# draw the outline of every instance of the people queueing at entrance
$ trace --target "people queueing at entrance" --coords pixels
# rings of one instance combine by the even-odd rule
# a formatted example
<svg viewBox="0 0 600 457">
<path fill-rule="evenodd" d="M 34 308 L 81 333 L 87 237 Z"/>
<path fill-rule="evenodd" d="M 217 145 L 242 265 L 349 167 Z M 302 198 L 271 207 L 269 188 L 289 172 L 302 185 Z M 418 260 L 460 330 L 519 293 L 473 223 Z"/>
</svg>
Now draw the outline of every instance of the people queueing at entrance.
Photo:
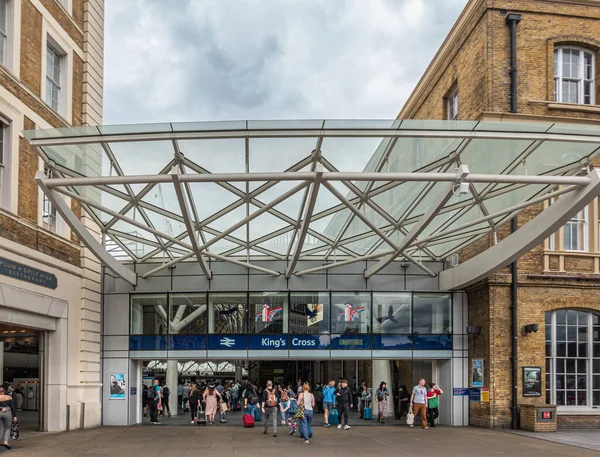
<svg viewBox="0 0 600 457">
<path fill-rule="evenodd" d="M 161 424 L 158 420 L 158 412 L 160 407 L 162 407 L 161 400 L 161 391 L 159 381 L 156 377 L 153 382 L 152 386 L 149 387 L 147 392 L 148 406 L 150 410 L 150 423 L 156 425 Z"/>
<path fill-rule="evenodd" d="M 8 440 L 11 430 L 11 422 L 17 422 L 15 403 L 12 397 L 6 393 L 4 387 L 0 385 L 0 437 L 2 441 L 2 445 L 7 449 L 11 449 L 12 446 L 9 444 Z"/>
<path fill-rule="evenodd" d="M 425 386 L 425 379 L 421 378 L 418 385 L 413 388 L 410 401 L 410 407 L 413 409 L 413 413 L 416 417 L 420 412 L 421 416 L 422 423 L 421 425 L 422 429 L 429 429 L 426 416 L 427 404 L 427 389 Z"/>
<path fill-rule="evenodd" d="M 348 385 L 348 381 L 343 378 L 340 382 L 340 386 L 336 393 L 336 398 L 338 407 L 339 417 L 339 423 L 337 428 L 341 430 L 342 426 L 345 430 L 349 430 L 351 428 L 348 422 L 349 409 L 353 408 L 353 399 L 352 393 Z"/>
<path fill-rule="evenodd" d="M 335 393 L 336 393 L 335 382 L 334 380 L 330 380 L 328 384 L 324 386 L 323 391 L 323 397 L 324 419 L 324 426 L 329 428 L 329 417 L 330 411 L 332 411 L 336 402 L 336 398 Z"/>
<path fill-rule="evenodd" d="M 430 427 L 435 428 L 435 421 L 439 416 L 439 395 L 443 394 L 443 392 L 434 382 L 430 382 L 430 387 L 427 393 L 428 408 L 427 409 L 427 420 Z"/>
<path fill-rule="evenodd" d="M 263 434 L 267 434 L 270 420 L 273 422 L 273 436 L 277 437 L 278 408 L 279 403 L 279 399 L 278 397 L 279 393 L 273 385 L 273 381 L 269 380 L 266 385 L 266 388 L 263 390 L 262 397 L 261 409 L 264 416 L 264 429 Z"/>
<path fill-rule="evenodd" d="M 201 409 L 201 392 L 196 384 L 192 384 L 187 394 L 187 400 L 185 404 L 185 410 L 189 409 L 191 416 L 191 423 L 193 424 L 197 422 L 197 414 L 200 407 Z"/>
<path fill-rule="evenodd" d="M 249 414 L 255 417 L 255 411 L 257 408 L 259 402 L 259 398 L 256 386 L 251 384 L 249 384 L 245 390 L 244 399 L 244 407 L 246 411 L 246 414 Z"/>
<path fill-rule="evenodd" d="M 396 414 L 396 419 L 400 420 L 407 415 L 409 407 L 410 398 L 410 394 L 408 392 L 406 385 L 401 385 L 399 389 L 397 398 L 398 400 L 398 406 L 399 404 L 398 410 Z"/>
<path fill-rule="evenodd" d="M 171 417 L 171 414 L 169 402 L 170 392 L 169 388 L 167 387 L 165 382 L 162 387 L 162 395 L 163 399 L 162 404 L 163 408 L 162 415 L 168 414 L 168 417 Z"/>
<path fill-rule="evenodd" d="M 375 396 L 376 400 L 378 403 L 378 417 L 377 421 L 382 424 L 385 424 L 385 418 L 387 417 L 388 409 L 389 389 L 388 391 L 387 384 L 382 380 L 379 387 L 376 391 Z"/>
<path fill-rule="evenodd" d="M 313 413 L 314 407 L 316 403 L 314 395 L 310 391 L 310 386 L 306 381 L 301 388 L 303 388 L 302 393 L 298 396 L 299 412 L 303 409 L 303 417 L 299 418 L 300 435 L 304 438 L 304 444 L 309 444 L 309 439 L 311 436 Z"/>
<path fill-rule="evenodd" d="M 359 403 L 358 404 L 359 416 L 360 420 L 364 418 L 364 411 L 368 406 L 370 402 L 371 398 L 371 394 L 366 384 L 367 383 L 363 381 L 359 389 L 358 398 Z"/>
<path fill-rule="evenodd" d="M 219 402 L 222 398 L 215 385 L 210 383 L 204 392 L 203 397 L 206 408 L 207 423 L 214 424 L 214 420 L 217 410 Z"/>
</svg>

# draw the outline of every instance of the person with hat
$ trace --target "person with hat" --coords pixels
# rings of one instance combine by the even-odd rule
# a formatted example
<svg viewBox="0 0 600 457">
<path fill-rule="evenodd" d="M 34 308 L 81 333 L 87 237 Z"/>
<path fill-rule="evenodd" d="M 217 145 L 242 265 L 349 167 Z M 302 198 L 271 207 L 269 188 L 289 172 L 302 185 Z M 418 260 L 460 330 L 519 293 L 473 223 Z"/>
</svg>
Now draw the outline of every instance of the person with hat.
<svg viewBox="0 0 600 457">
<path fill-rule="evenodd" d="M 378 417 L 377 422 L 380 422 L 382 425 L 385 424 L 385 419 L 387 415 L 388 409 L 388 405 L 389 391 L 386 384 L 383 380 L 376 392 L 375 396 L 378 403 Z"/>
<path fill-rule="evenodd" d="M 203 396 L 206 407 L 206 415 L 208 423 L 213 424 L 215 423 L 214 420 L 218 407 L 218 403 L 221 399 L 220 393 L 216 389 L 215 384 L 209 384 L 204 392 Z"/>
</svg>

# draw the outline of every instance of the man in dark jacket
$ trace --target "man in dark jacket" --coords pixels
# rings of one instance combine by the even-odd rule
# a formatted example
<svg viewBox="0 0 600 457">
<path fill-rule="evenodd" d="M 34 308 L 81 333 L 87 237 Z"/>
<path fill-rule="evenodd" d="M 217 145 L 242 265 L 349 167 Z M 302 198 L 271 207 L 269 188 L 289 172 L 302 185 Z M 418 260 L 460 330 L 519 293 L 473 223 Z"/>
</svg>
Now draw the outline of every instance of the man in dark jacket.
<svg viewBox="0 0 600 457">
<path fill-rule="evenodd" d="M 266 387 L 262 393 L 262 412 L 265 416 L 264 421 L 264 430 L 263 435 L 268 433 L 269 420 L 273 420 L 273 436 L 277 438 L 277 422 L 278 416 L 279 394 L 276 388 L 275 390 L 272 382 L 270 379 L 267 383 Z"/>
<path fill-rule="evenodd" d="M 341 429 L 343 425 L 345 430 L 349 430 L 351 428 L 348 424 L 348 417 L 349 409 L 353 407 L 352 393 L 348 386 L 347 380 L 343 379 L 341 382 L 341 387 L 337 389 L 336 395 L 337 399 L 338 411 L 340 423 L 338 425 L 338 429 Z"/>
</svg>

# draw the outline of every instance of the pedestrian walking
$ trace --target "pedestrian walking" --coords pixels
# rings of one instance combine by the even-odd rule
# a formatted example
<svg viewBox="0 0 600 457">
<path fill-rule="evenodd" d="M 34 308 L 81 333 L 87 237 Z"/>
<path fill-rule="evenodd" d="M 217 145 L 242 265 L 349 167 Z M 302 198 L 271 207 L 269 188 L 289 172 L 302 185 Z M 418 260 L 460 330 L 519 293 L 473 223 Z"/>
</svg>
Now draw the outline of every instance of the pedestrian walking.
<svg viewBox="0 0 600 457">
<path fill-rule="evenodd" d="M 324 386 L 323 391 L 323 397 L 324 419 L 324 427 L 330 427 L 329 420 L 329 413 L 333 410 L 333 406 L 335 402 L 335 392 L 336 394 L 335 381 L 331 379 L 328 384 Z"/>
<path fill-rule="evenodd" d="M 201 392 L 196 385 L 197 384 L 192 384 L 192 385 L 188 393 L 188 399 L 186 403 L 186 409 L 189 408 L 191 415 L 191 423 L 193 424 L 197 422 L 197 413 L 199 408 L 201 408 Z"/>
<path fill-rule="evenodd" d="M 287 421 L 287 412 L 289 408 L 289 397 L 287 389 L 283 386 L 279 386 L 278 389 L 279 397 L 280 401 L 279 406 L 281 415 L 282 425 L 286 425 Z"/>
<path fill-rule="evenodd" d="M 430 388 L 427 393 L 428 406 L 427 411 L 427 420 L 429 425 L 433 428 L 435 427 L 435 421 L 439 416 L 439 395 L 443 394 L 443 392 L 434 382 L 430 383 Z"/>
<path fill-rule="evenodd" d="M 244 407 L 246 410 L 246 414 L 251 414 L 254 418 L 255 414 L 255 411 L 258 406 L 259 401 L 259 397 L 255 385 L 250 385 L 245 389 L 244 400 Z"/>
<path fill-rule="evenodd" d="M 309 439 L 311 436 L 311 431 L 313 415 L 313 411 L 316 403 L 314 395 L 310 391 L 310 385 L 306 382 L 302 385 L 303 391 L 298 397 L 298 403 L 304 405 L 304 417 L 300 419 L 300 433 L 304 440 L 304 444 L 309 444 Z"/>
<path fill-rule="evenodd" d="M 183 405 L 187 405 L 189 400 L 189 394 L 192 386 L 191 383 L 185 383 L 185 384 L 182 388 L 182 397 Z M 184 412 L 188 410 L 184 407 Z"/>
<path fill-rule="evenodd" d="M 206 414 L 208 423 L 213 424 L 215 423 L 214 420 L 217 410 L 219 402 L 222 398 L 220 394 L 216 389 L 216 385 L 210 383 L 204 392 L 203 396 L 204 402 L 206 406 Z"/>
<path fill-rule="evenodd" d="M 375 396 L 378 403 L 378 417 L 377 421 L 381 423 L 382 425 L 385 424 L 385 419 L 387 416 L 388 411 L 388 407 L 389 391 L 386 383 L 382 381 L 379 387 L 376 392 Z"/>
<path fill-rule="evenodd" d="M 266 385 L 266 388 L 263 390 L 261 410 L 265 418 L 263 435 L 268 433 L 269 422 L 272 420 L 273 424 L 273 436 L 277 437 L 278 408 L 279 403 L 278 392 L 273 386 L 273 382 L 269 380 Z"/>
<path fill-rule="evenodd" d="M 408 392 L 406 385 L 402 385 L 399 389 L 398 395 L 398 399 L 399 407 L 396 417 L 399 420 L 401 420 L 403 416 L 406 416 L 408 412 L 410 399 L 410 395 Z"/>
<path fill-rule="evenodd" d="M 171 413 L 169 401 L 170 394 L 170 390 L 166 384 L 165 382 L 162 387 L 162 392 L 163 402 L 162 400 L 163 410 L 162 412 L 163 416 L 168 413 L 168 417 L 171 417 Z"/>
<path fill-rule="evenodd" d="M 358 402 L 359 418 L 362 419 L 364 418 L 364 411 L 371 399 L 371 395 L 365 382 L 363 382 L 359 389 Z"/>
<path fill-rule="evenodd" d="M 418 385 L 413 388 L 410 401 L 410 406 L 413 410 L 414 415 L 416 416 L 420 413 L 421 414 L 422 426 L 421 424 L 422 429 L 428 429 L 426 414 L 427 406 L 427 390 L 425 386 L 425 379 L 421 378 Z"/>
<path fill-rule="evenodd" d="M 161 423 L 158 420 L 158 414 L 159 408 L 161 404 L 161 393 L 160 388 L 159 381 L 156 377 L 153 382 L 153 385 L 149 387 L 147 395 L 148 400 L 148 404 L 150 411 L 150 423 L 156 425 Z"/>
<path fill-rule="evenodd" d="M 178 408 L 184 409 L 183 398 L 183 383 L 181 382 L 179 382 L 177 386 L 177 400 Z"/>
<path fill-rule="evenodd" d="M 340 383 L 340 387 L 336 393 L 337 405 L 338 403 L 339 420 L 338 429 L 344 428 L 345 430 L 349 430 L 350 428 L 348 417 L 349 411 L 353 406 L 353 398 L 351 390 L 348 387 L 348 383 L 346 379 L 342 379 Z"/>
<path fill-rule="evenodd" d="M 11 423 L 17 421 L 15 410 L 15 406 L 13 398 L 5 392 L 4 387 L 0 387 L 0 436 L 2 444 L 6 449 L 10 449 L 13 447 L 7 442 L 11 431 Z"/>
</svg>

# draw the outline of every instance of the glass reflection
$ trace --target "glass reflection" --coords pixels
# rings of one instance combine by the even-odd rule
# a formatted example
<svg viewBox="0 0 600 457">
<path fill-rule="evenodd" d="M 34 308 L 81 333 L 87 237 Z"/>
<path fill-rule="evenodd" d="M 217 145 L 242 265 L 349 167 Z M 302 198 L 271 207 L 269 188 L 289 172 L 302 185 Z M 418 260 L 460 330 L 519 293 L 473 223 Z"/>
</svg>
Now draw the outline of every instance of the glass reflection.
<svg viewBox="0 0 600 457">
<path fill-rule="evenodd" d="M 412 298 L 411 293 L 373 293 L 373 333 L 378 334 L 411 334 L 411 304 Z"/>
<path fill-rule="evenodd" d="M 370 293 L 364 292 L 336 292 L 332 294 L 331 332 L 338 334 L 349 334 L 370 333 L 370 310 L 371 306 Z"/>
<path fill-rule="evenodd" d="M 205 334 L 207 326 L 207 302 L 206 294 L 169 294 L 169 334 Z"/>
<path fill-rule="evenodd" d="M 247 297 L 245 293 L 218 293 L 209 295 L 209 320 L 208 325 L 209 329 L 209 333 L 218 334 L 222 334 L 245 333 L 246 327 Z"/>
<path fill-rule="evenodd" d="M 167 297 L 164 295 L 147 294 L 149 295 L 136 295 L 131 297 L 131 326 L 130 330 L 132 335 L 165 335 L 167 332 L 167 327 L 168 319 L 166 305 Z"/>
<path fill-rule="evenodd" d="M 413 332 L 416 334 L 446 334 L 452 332 L 451 319 L 451 298 L 449 294 L 415 293 L 413 296 Z"/>
<path fill-rule="evenodd" d="M 287 333 L 287 316 L 288 312 L 287 299 L 287 293 L 273 292 L 265 292 L 263 293 L 251 293 L 249 305 L 250 313 L 250 323 L 249 327 L 250 333 L 257 333 L 272 334 Z"/>
<path fill-rule="evenodd" d="M 292 292 L 290 299 L 290 333 L 299 334 L 329 334 L 330 306 L 329 293 L 325 292 Z"/>
</svg>

